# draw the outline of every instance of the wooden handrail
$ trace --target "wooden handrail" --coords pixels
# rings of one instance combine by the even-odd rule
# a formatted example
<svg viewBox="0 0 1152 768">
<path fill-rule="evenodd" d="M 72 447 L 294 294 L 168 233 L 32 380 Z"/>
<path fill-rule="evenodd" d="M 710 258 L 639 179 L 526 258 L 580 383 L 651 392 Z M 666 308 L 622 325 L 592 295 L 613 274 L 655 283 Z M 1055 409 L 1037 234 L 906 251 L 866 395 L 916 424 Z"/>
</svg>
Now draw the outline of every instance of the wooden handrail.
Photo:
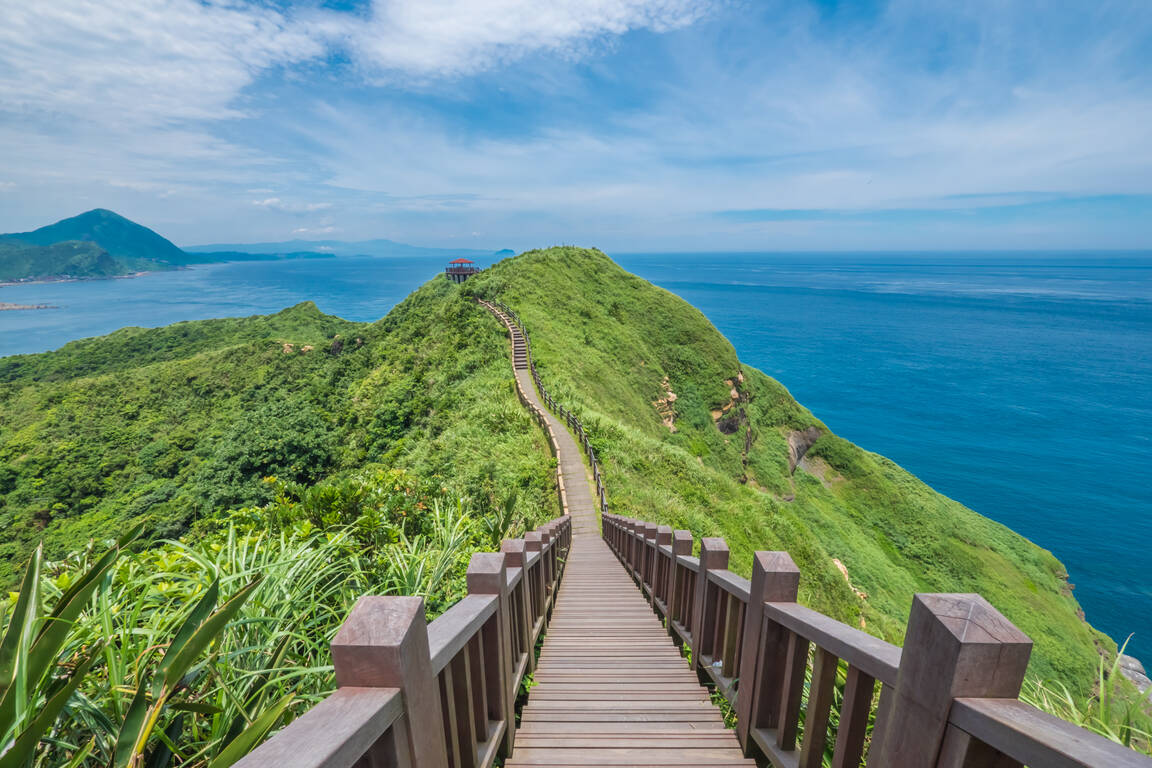
<svg viewBox="0 0 1152 768">
<path fill-rule="evenodd" d="M 979 595 L 915 595 L 903 649 L 796 603 L 800 572 L 786 552 L 756 552 L 750 581 L 728 571 L 728 549 L 722 539 L 702 539 L 699 558 L 691 558 L 692 538 L 688 531 L 674 531 L 671 542 L 660 539 L 660 527 L 612 514 L 603 514 L 603 538 L 642 588 L 653 592 L 653 609 L 666 617 L 669 634 L 692 648 L 692 663 L 736 709 L 738 738 L 749 755 L 759 753 L 777 768 L 818 768 L 822 765 L 841 661 L 848 670 L 840 700 L 832 766 L 860 766 L 868 739 L 870 716 L 875 713 L 866 765 L 884 768 L 1019 768 L 1152 768 L 1150 759 L 1080 727 L 1038 711 L 1017 699 L 1033 643 Z M 802 741 L 798 735 L 807 677 L 807 701 Z"/>
<path fill-rule="evenodd" d="M 950 727 L 940 765 L 952 768 L 965 764 L 951 755 L 965 755 L 970 748 L 968 741 L 974 739 L 1023 764 L 1048 768 L 1082 768 L 1107 765 L 1111 768 L 1147 768 L 1149 760 L 1120 744 L 1099 738 L 1075 725 L 1038 710 L 1023 702 L 1010 699 L 993 699 L 959 698 L 954 701 L 949 716 Z"/>
<path fill-rule="evenodd" d="M 564 515 L 517 539 L 503 541 L 500 552 L 474 553 L 467 571 L 468 594 L 430 624 L 425 623 L 423 598 L 399 596 L 365 596 L 358 601 L 331 644 L 338 689 L 236 764 L 238 768 L 350 768 L 355 765 L 394 765 L 421 768 L 489 768 L 499 756 L 512 755 L 515 733 L 514 700 L 524 675 L 534 666 L 534 647 L 544 628 L 571 542 L 571 520 Z"/>
<path fill-rule="evenodd" d="M 902 651 L 899 647 L 835 620 L 797 603 L 764 603 L 765 621 L 773 621 L 798 634 L 887 685 L 895 685 Z"/>
</svg>

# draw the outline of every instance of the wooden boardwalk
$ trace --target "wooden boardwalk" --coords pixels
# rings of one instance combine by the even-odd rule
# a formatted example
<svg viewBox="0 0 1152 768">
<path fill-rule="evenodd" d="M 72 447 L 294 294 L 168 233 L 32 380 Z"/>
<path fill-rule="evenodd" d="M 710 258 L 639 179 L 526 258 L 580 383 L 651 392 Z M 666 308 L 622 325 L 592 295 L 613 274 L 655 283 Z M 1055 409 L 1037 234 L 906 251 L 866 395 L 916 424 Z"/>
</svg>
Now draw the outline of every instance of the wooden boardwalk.
<svg viewBox="0 0 1152 768">
<path fill-rule="evenodd" d="M 744 757 L 734 731 L 724 727 L 723 718 L 645 598 L 601 536 L 594 497 L 579 446 L 563 424 L 543 406 L 532 383 L 523 336 L 502 312 L 492 309 L 512 333 L 514 372 L 526 397 L 544 411 L 556 441 L 557 456 L 572 522 L 572 545 L 531 688 L 516 736 L 516 746 L 506 768 L 534 766 L 755 766 L 755 762 Z"/>
<path fill-rule="evenodd" d="M 756 551 L 749 580 L 729 570 L 729 549 L 722 538 L 702 538 L 696 558 L 692 533 L 620 516 L 609 511 L 595 450 L 581 421 L 545 391 L 513 309 L 481 301 L 512 331 L 514 368 L 521 399 L 546 430 L 558 461 L 558 492 L 565 515 L 501 543 L 501 552 L 475 552 L 467 566 L 467 595 L 427 624 L 421 597 L 362 595 L 331 644 L 337 689 L 235 764 L 235 768 L 363 768 L 368 765 L 419 768 L 491 768 L 503 758 L 506 768 L 537 766 L 753 766 L 751 755 L 777 768 L 820 768 L 830 753 L 833 768 L 1014 768 L 1024 765 L 1069 768 L 1152 768 L 1151 759 L 1018 700 L 1033 643 L 979 594 L 915 594 L 902 648 L 797 603 L 800 572 L 787 552 Z M 707 677 L 737 712 L 737 730 L 728 730 L 699 680 Z M 681 657 L 653 608 L 672 617 L 670 630 L 691 649 L 695 670 Z M 514 695 L 529 672 L 535 679 L 517 728 Z M 539 665 L 533 666 L 533 645 L 544 636 Z"/>
</svg>

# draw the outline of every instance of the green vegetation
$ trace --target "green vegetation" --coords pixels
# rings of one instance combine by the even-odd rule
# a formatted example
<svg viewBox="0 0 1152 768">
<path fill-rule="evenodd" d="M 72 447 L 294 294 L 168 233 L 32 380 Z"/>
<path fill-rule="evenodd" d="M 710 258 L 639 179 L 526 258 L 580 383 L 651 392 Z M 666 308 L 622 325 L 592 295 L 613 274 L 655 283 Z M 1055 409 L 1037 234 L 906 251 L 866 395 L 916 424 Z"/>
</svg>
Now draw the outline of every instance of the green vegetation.
<svg viewBox="0 0 1152 768">
<path fill-rule="evenodd" d="M 0 243 L 18 244 L 33 261 L 26 275 L 10 274 L 5 260 L 0 260 L 0 281 L 30 277 L 44 277 L 66 274 L 78 277 L 101 277 L 150 269 L 166 269 L 186 262 L 186 256 L 182 250 L 156 232 L 105 209 L 95 209 L 29 232 L 0 235 Z M 75 264 L 59 264 L 51 258 L 54 252 L 43 248 L 64 243 L 78 250 L 83 243 L 92 254 L 103 253 L 101 271 L 91 272 L 66 271 L 64 267 L 73 270 L 85 267 L 85 261 L 77 259 Z M 28 246 L 42 246 L 38 251 Z"/>
<path fill-rule="evenodd" d="M 1083 621 L 1058 560 L 1015 533 L 940 495 L 892 462 L 835 436 L 773 379 L 740 363 L 733 348 L 699 311 L 673 295 L 627 273 L 597 250 L 558 248 L 527 253 L 499 263 L 465 285 L 478 295 L 500 299 L 517 311 L 531 332 L 535 362 L 554 396 L 571 407 L 587 426 L 604 469 L 610 502 L 615 512 L 691 530 L 695 536 L 724 536 L 732 550 L 732 567 L 747 574 L 754 549 L 787 549 L 802 570 L 801 599 L 805 604 L 891 641 L 900 642 L 914 592 L 980 592 L 1034 639 L 1033 673 L 1086 692 L 1095 676 L 1100 649 L 1114 650 L 1114 644 Z M 792 470 L 789 440 L 802 445 L 815 438 L 802 463 Z M 674 416 L 674 433 L 662 420 Z"/>
<path fill-rule="evenodd" d="M 432 617 L 464 594 L 464 569 L 473 550 L 494 548 L 499 538 L 536 522 L 498 513 L 484 519 L 463 504 L 396 471 L 373 470 L 308 488 L 272 481 L 276 499 L 264 507 L 219 514 L 202 521 L 195 536 L 133 554 L 122 554 L 123 540 L 105 553 L 90 547 L 58 563 L 45 562 L 39 550 L 31 558 L 20 592 L 0 604 L 0 624 L 7 620 L 0 661 L 0 768 L 24 765 L 33 757 L 43 765 L 181 765 L 226 768 L 286 719 L 304 711 L 333 686 L 328 644 L 358 596 L 372 591 L 424 595 Z"/>
<path fill-rule="evenodd" d="M 143 522 L 143 536 L 115 557 L 98 589 L 64 622 L 68 634 L 31 674 L 17 674 L 0 652 L 0 689 L 21 678 L 22 713 L 47 705 L 73 681 L 77 690 L 35 753 L 42 764 L 116 764 L 119 755 L 145 755 L 147 764 L 226 765 L 241 722 L 263 731 L 299 713 L 332 685 L 325 646 L 357 595 L 368 592 L 424 595 L 434 615 L 461 594 L 463 569 L 472 550 L 493 548 L 502 536 L 556 515 L 554 465 L 543 436 L 515 397 L 505 331 L 464 292 L 500 299 L 516 309 L 531 332 L 535 360 L 550 389 L 583 419 L 602 461 L 613 511 L 728 539 L 734 569 L 748 571 L 754 549 L 787 549 L 802 569 L 801 602 L 899 643 L 914 592 L 974 591 L 984 595 L 1036 641 L 1032 672 L 1050 694 L 1065 685 L 1082 711 L 1112 643 L 1081 620 L 1059 561 L 1027 540 L 936 493 L 893 463 L 836 437 L 777 382 L 740 364 L 731 346 L 695 308 L 624 271 L 598 251 L 559 247 L 507 259 L 459 287 L 437 276 L 376 323 L 359 324 L 324 315 L 308 302 L 270 316 L 186 323 L 150 330 L 130 328 L 44 354 L 0 358 L 0 582 L 16 586 L 29 559 L 39 570 L 40 602 L 0 601 L 0 626 L 48 627 L 44 617 L 99 561 L 103 548 L 90 545 Z M 168 654 L 239 593 L 234 619 L 217 622 L 215 640 L 193 654 L 178 690 L 166 688 Z M 0 708 L 0 740 L 31 726 L 28 716 L 6 721 Z M 156 716 L 148 732 L 137 727 L 139 690 Z"/>
<path fill-rule="evenodd" d="M 115 258 L 97 244 L 91 242 L 67 241 L 44 246 L 27 243 L 17 240 L 0 240 L 0 281 L 13 281 L 52 277 L 93 278 L 108 277 L 151 269 L 168 267 L 147 260 L 128 260 Z"/>
</svg>

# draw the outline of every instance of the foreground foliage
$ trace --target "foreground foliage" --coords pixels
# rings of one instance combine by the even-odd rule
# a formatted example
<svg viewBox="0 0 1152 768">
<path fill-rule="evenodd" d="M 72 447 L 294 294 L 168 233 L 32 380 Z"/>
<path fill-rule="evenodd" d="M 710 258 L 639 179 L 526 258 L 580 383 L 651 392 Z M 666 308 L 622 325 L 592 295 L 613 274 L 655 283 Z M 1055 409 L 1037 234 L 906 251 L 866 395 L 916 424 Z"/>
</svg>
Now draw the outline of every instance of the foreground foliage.
<svg viewBox="0 0 1152 768">
<path fill-rule="evenodd" d="M 39 550 L 31 558 L 21 590 L 3 606 L 5 631 L 0 664 L 0 768 L 28 765 L 197 766 L 225 768 L 257 745 L 274 728 L 305 710 L 333 686 L 328 644 L 357 598 L 365 593 L 422 595 L 432 617 L 463 595 L 466 564 L 473 550 L 493 548 L 493 539 L 540 521 L 523 517 L 514 497 L 488 518 L 478 515 L 467 505 L 395 471 L 373 470 L 309 489 L 274 482 L 276 498 L 270 505 L 217 515 L 187 539 L 133 553 L 124 551 L 125 540 L 104 551 L 94 546 L 53 564 L 44 561 Z"/>
</svg>

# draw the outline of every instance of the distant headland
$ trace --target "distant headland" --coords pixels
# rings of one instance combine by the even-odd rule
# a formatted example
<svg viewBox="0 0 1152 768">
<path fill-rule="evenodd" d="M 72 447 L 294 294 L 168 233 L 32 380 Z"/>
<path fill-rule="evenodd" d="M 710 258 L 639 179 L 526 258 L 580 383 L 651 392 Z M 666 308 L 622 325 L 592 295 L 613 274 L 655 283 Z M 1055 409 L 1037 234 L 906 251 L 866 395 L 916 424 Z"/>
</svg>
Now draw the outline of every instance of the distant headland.
<svg viewBox="0 0 1152 768">
<path fill-rule="evenodd" d="M 180 269 L 199 264 L 241 261 L 256 261 L 343 256 L 440 258 L 448 256 L 467 256 L 498 259 L 515 253 L 510 250 L 448 249 L 419 247 L 384 239 L 351 242 L 299 240 L 242 244 L 220 244 L 180 247 L 153 230 L 106 209 L 95 209 L 28 232 L 0 234 L 0 285 L 69 280 L 84 280 L 134 276 L 150 272 Z"/>
</svg>

